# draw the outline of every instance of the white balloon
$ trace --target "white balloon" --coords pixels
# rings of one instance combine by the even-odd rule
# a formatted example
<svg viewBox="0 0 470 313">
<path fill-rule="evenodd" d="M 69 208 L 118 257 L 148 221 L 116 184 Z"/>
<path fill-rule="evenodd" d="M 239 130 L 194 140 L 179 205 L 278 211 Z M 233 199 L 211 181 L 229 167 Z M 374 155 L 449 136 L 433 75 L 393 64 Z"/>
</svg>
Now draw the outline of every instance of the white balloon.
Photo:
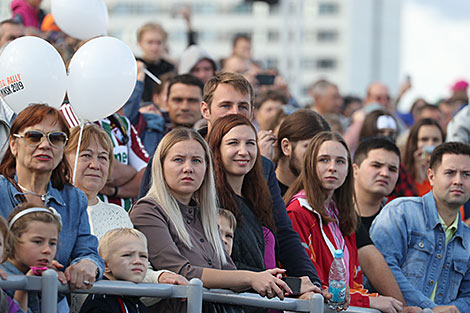
<svg viewBox="0 0 470 313">
<path fill-rule="evenodd" d="M 103 0 L 51 0 L 51 11 L 55 22 L 61 30 L 69 36 L 83 40 L 86 40 L 97 36 L 106 35 L 108 26 L 108 14 L 106 6 Z"/>
<path fill-rule="evenodd" d="M 106 117 L 114 113 L 120 109 L 130 97 L 136 84 L 137 72 L 137 67 L 135 58 L 130 48 L 123 42 L 115 38 L 109 37 L 100 37 L 91 40 L 84 44 L 73 56 L 68 67 L 67 90 L 68 98 L 75 113 L 81 118 L 86 120 L 93 121 Z"/>
<path fill-rule="evenodd" d="M 65 65 L 60 55 L 54 47 L 46 41 L 37 37 L 31 36 L 26 36 L 14 40 L 7 45 L 0 55 L 0 94 L 12 109 L 17 113 L 32 103 L 44 103 L 56 108 L 59 108 L 63 101 L 65 96 L 66 84 L 66 72 Z"/>
</svg>

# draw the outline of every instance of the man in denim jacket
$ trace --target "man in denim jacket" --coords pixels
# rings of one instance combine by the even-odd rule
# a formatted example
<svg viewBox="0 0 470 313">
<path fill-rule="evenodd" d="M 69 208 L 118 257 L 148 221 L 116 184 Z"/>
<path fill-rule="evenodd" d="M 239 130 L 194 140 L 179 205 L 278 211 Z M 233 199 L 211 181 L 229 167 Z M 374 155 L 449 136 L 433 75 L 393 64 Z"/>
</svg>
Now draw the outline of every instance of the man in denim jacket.
<svg viewBox="0 0 470 313">
<path fill-rule="evenodd" d="M 422 197 L 399 198 L 387 204 L 371 226 L 371 238 L 382 253 L 395 276 L 408 305 L 434 309 L 433 312 L 470 312 L 470 229 L 461 220 L 459 213 L 460 208 L 470 197 L 470 145 L 453 142 L 439 145 L 432 154 L 427 176 L 434 189 Z"/>
</svg>

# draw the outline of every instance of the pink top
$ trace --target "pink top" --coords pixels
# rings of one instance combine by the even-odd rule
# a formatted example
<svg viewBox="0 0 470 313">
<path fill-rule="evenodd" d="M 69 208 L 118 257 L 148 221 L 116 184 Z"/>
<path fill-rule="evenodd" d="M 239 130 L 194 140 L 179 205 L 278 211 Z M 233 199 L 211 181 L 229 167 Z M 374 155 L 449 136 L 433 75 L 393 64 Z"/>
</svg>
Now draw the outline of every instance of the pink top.
<svg viewBox="0 0 470 313">
<path fill-rule="evenodd" d="M 339 213 L 334 201 L 331 201 L 329 207 L 326 208 L 329 214 L 336 222 L 331 222 L 327 224 L 330 230 L 334 237 L 335 242 L 335 246 L 343 251 L 343 260 L 346 268 L 347 280 L 345 281 L 349 281 L 349 263 L 350 255 L 343 236 L 339 227 L 339 219 L 336 217 Z"/>
<path fill-rule="evenodd" d="M 265 246 L 264 257 L 265 268 L 267 269 L 271 269 L 276 267 L 275 252 L 275 239 L 274 235 L 271 231 L 271 230 L 266 227 L 262 226 L 264 235 Z"/>
<path fill-rule="evenodd" d="M 23 23 L 25 27 L 33 27 L 39 29 L 40 25 L 39 24 L 39 16 L 38 18 L 39 9 L 35 8 L 29 4 L 26 0 L 13 0 L 10 5 L 12 13 L 12 18 L 18 15 L 21 16 Z"/>
</svg>

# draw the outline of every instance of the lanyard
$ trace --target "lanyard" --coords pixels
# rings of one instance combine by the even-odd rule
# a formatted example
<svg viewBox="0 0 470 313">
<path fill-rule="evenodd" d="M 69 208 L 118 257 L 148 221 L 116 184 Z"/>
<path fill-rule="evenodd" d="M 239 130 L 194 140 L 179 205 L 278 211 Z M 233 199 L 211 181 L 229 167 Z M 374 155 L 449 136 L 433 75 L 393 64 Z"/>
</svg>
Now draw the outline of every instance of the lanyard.
<svg viewBox="0 0 470 313">
<path fill-rule="evenodd" d="M 334 253 L 336 249 L 333 244 L 330 240 L 325 233 L 323 229 L 323 224 L 322 222 L 321 215 L 312 208 L 311 207 L 308 202 L 307 199 L 301 198 L 297 199 L 302 207 L 304 207 L 313 212 L 318 216 L 320 221 L 319 222 L 320 229 L 324 240 L 328 247 L 332 256 L 334 257 Z M 341 248 L 344 252 L 345 245 L 345 241 L 343 237 L 343 243 Z M 333 236 L 336 237 L 336 236 L 333 231 Z M 338 243 L 339 245 L 339 241 L 338 239 Z"/>
<path fill-rule="evenodd" d="M 125 313 L 129 313 L 127 308 L 120 297 L 118 297 L 118 301 L 121 307 L 122 312 Z"/>
</svg>

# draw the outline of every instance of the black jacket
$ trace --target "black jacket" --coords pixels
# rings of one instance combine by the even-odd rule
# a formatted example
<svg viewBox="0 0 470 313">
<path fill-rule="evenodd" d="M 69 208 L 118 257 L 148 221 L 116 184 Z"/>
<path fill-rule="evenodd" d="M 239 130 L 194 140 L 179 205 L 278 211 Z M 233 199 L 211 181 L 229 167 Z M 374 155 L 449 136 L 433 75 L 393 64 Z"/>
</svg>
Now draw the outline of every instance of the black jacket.
<svg viewBox="0 0 470 313">
<path fill-rule="evenodd" d="M 239 214 L 241 217 L 234 234 L 234 239 L 231 257 L 238 270 L 247 270 L 259 272 L 266 270 L 264 259 L 265 243 L 262 225 L 254 212 L 250 208 L 244 199 L 235 195 L 234 194 L 238 206 Z M 278 251 L 277 239 L 276 242 L 275 248 L 276 254 L 276 262 L 277 260 Z"/>
<path fill-rule="evenodd" d="M 86 299 L 79 312 L 80 313 L 126 313 L 126 309 L 122 307 L 121 303 L 126 307 L 128 313 L 148 313 L 147 309 L 144 304 L 140 302 L 139 297 L 121 296 L 110 295 L 94 294 L 90 294 Z"/>
</svg>

